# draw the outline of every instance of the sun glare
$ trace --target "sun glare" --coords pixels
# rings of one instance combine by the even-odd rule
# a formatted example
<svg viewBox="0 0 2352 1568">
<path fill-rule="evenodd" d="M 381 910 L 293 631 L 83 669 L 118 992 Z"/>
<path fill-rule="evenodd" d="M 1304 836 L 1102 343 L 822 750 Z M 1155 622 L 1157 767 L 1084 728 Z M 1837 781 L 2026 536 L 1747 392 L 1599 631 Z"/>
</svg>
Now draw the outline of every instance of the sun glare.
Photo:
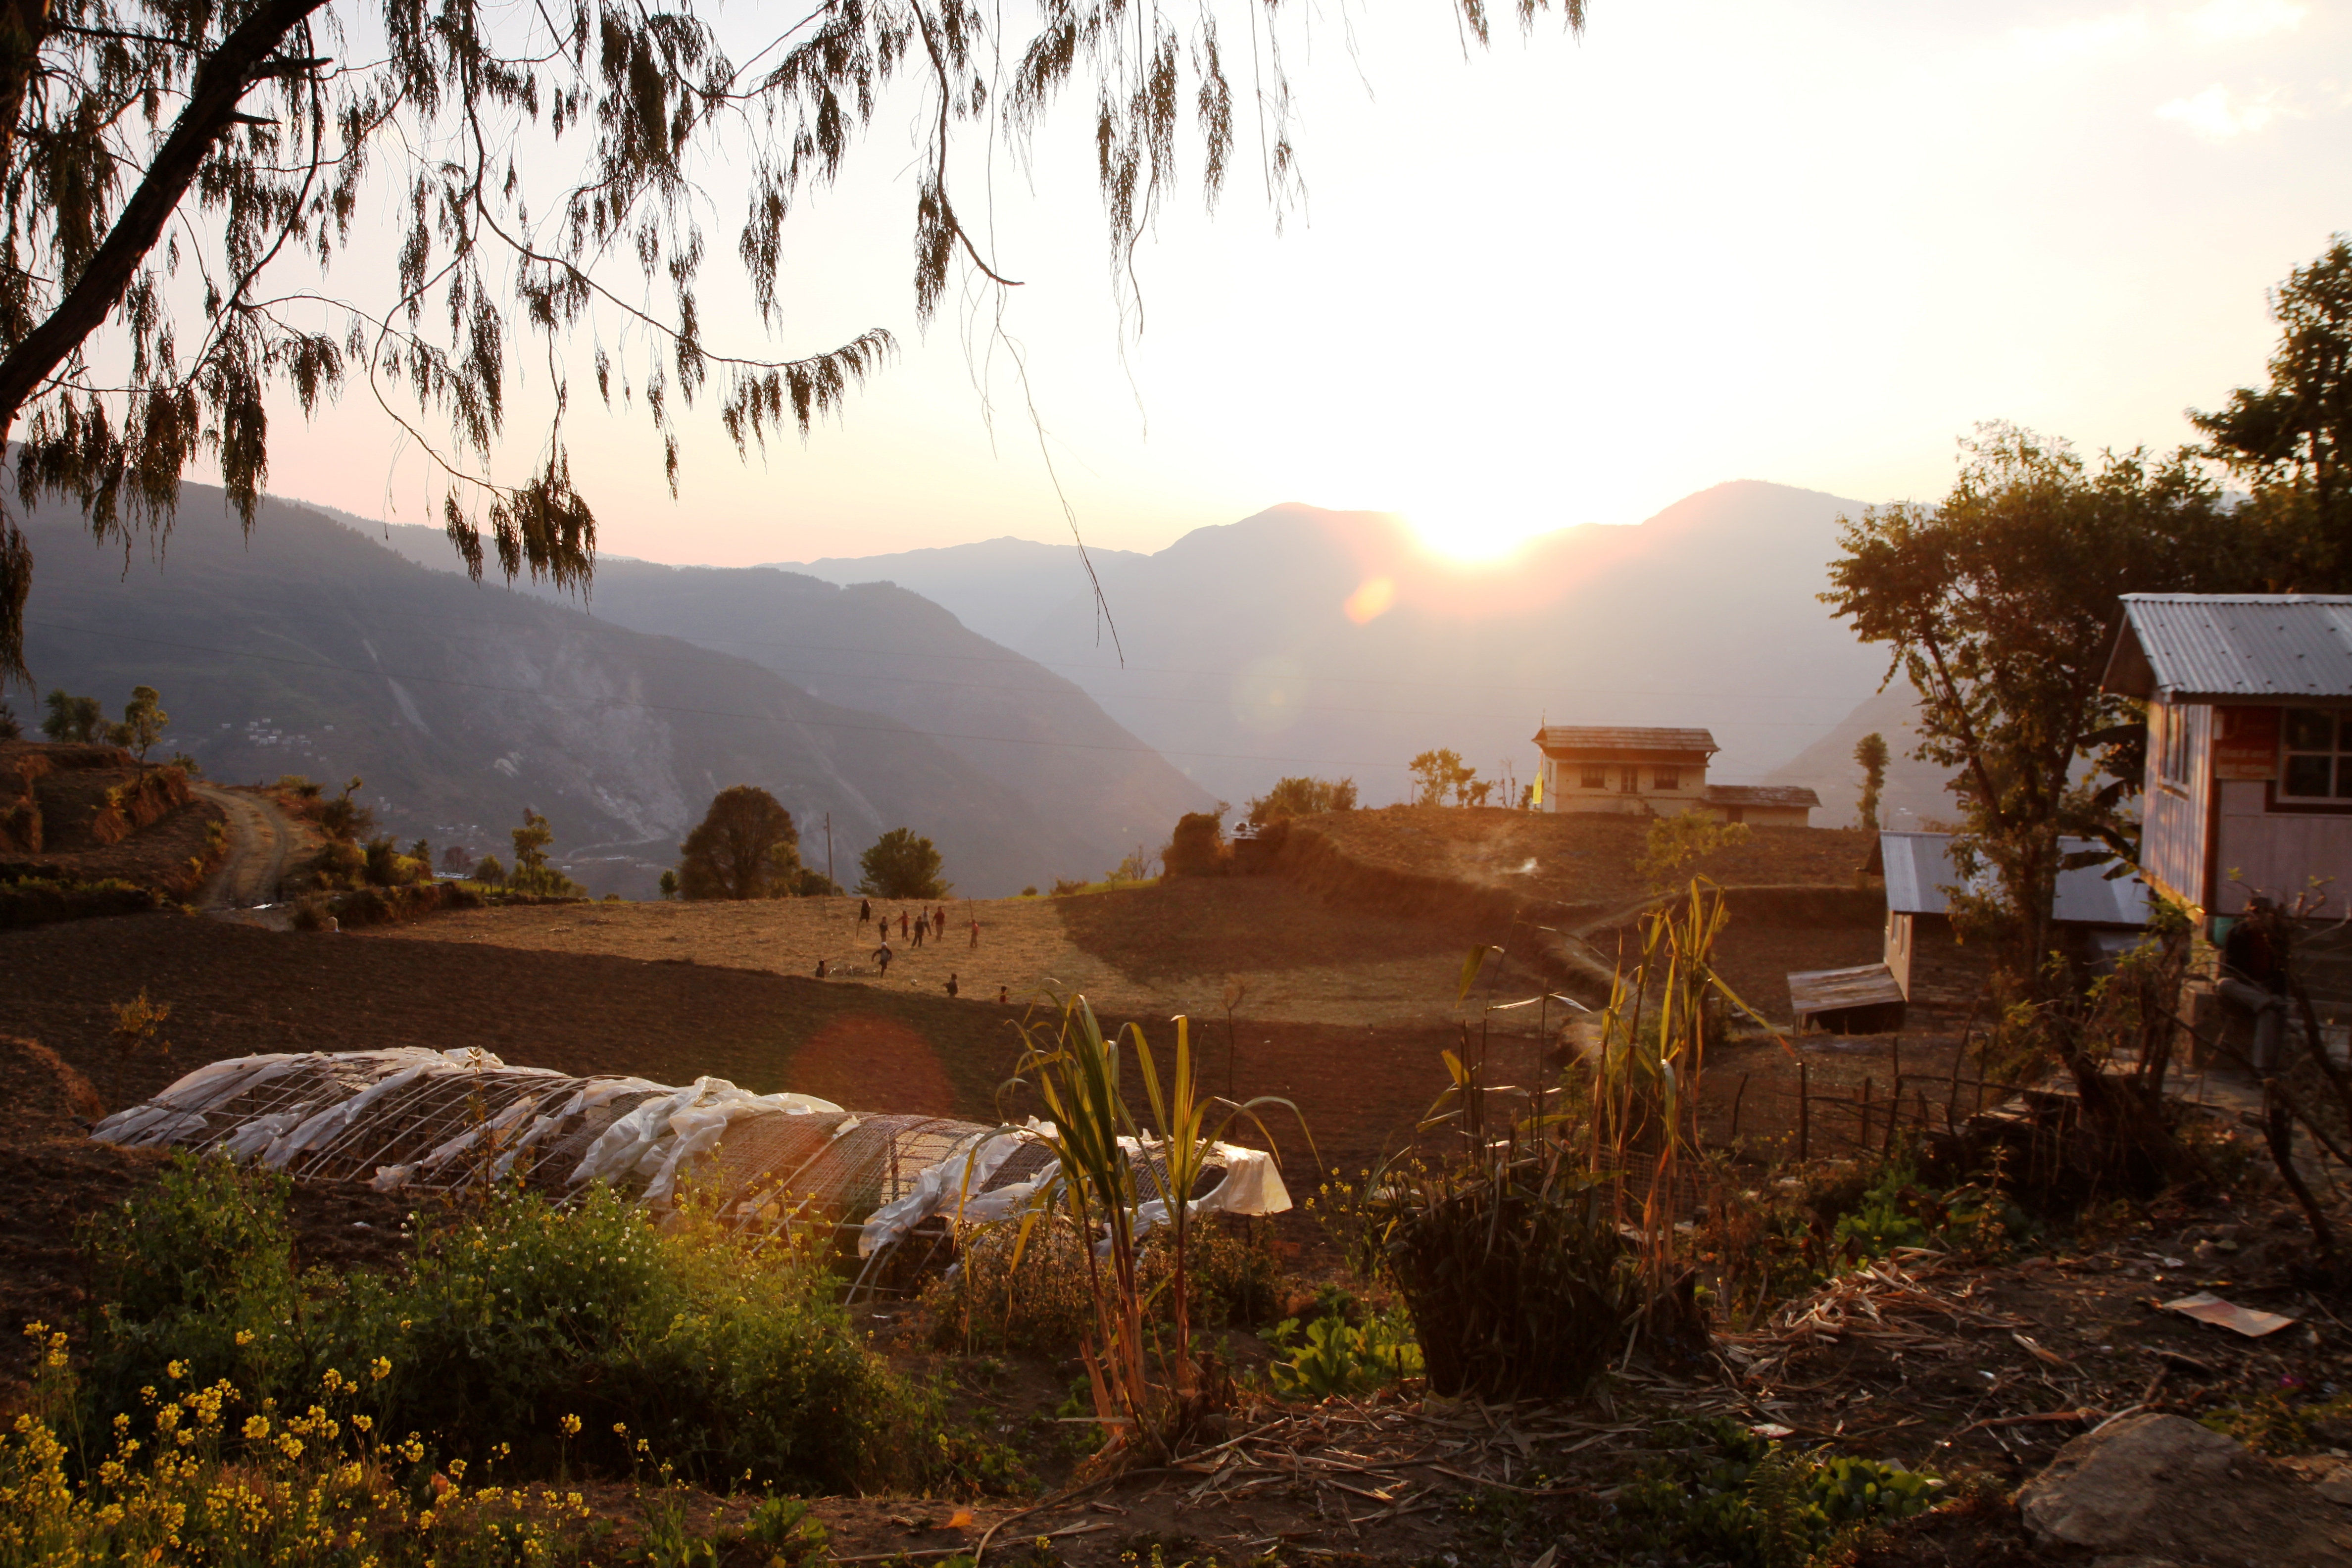
<svg viewBox="0 0 2352 1568">
<path fill-rule="evenodd" d="M 1492 565 L 1512 555 L 1530 539 L 1557 526 L 1551 520 L 1529 517 L 1524 510 L 1507 514 L 1464 515 L 1459 510 L 1447 512 L 1409 511 L 1402 514 L 1419 542 L 1428 552 L 1450 563 L 1466 565 Z"/>
</svg>

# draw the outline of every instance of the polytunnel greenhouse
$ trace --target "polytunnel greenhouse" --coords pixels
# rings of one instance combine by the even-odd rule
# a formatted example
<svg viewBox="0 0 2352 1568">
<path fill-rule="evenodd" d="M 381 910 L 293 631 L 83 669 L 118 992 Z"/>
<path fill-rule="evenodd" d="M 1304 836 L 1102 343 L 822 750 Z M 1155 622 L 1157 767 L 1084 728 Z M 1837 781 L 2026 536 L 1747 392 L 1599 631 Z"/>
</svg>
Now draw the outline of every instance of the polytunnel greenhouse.
<svg viewBox="0 0 2352 1568">
<path fill-rule="evenodd" d="M 759 1235 L 825 1226 L 865 1264 L 861 1283 L 945 1261 L 958 1226 L 1006 1217 L 1031 1205 L 1059 1179 L 1055 1156 L 1032 1128 L 1009 1128 L 921 1115 L 859 1113 L 801 1093 L 753 1094 L 717 1078 L 677 1088 L 632 1077 L 577 1077 L 511 1065 L 475 1047 L 439 1052 L 412 1047 L 363 1052 L 268 1054 L 213 1062 L 98 1124 L 91 1136 L 120 1146 L 216 1151 L 306 1179 L 364 1181 L 380 1191 L 436 1192 L 509 1180 L 562 1200 L 602 1180 L 651 1209 L 667 1212 L 688 1186 L 738 1230 Z M 1219 1142 L 1191 1211 L 1270 1215 L 1291 1205 L 1270 1155 Z M 1143 1227 L 1165 1219 L 1150 1145 L 1128 1140 Z"/>
</svg>

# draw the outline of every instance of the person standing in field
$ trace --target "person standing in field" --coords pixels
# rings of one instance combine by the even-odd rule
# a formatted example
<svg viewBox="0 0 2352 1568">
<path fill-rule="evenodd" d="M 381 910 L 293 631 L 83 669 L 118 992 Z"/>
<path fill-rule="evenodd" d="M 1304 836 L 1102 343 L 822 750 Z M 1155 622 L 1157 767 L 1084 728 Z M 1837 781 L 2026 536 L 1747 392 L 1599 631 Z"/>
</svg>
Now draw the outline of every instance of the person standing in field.
<svg viewBox="0 0 2352 1568">
<path fill-rule="evenodd" d="M 951 972 L 944 986 L 947 994 L 952 999 L 956 998 L 959 994 L 959 981 L 955 973 Z"/>
<path fill-rule="evenodd" d="M 872 921 L 872 911 L 869 900 L 861 899 L 857 919 L 858 925 L 861 930 Z"/>
<path fill-rule="evenodd" d="M 929 921 L 919 919 L 913 925 L 912 945 L 917 948 L 922 947 L 929 929 Z"/>
<path fill-rule="evenodd" d="M 902 940 L 907 940 L 908 936 L 908 915 L 902 908 L 899 917 L 900 934 Z"/>
<path fill-rule="evenodd" d="M 980 923 L 975 914 L 970 921 L 970 947 L 975 951 L 980 944 Z"/>
<path fill-rule="evenodd" d="M 943 939 L 948 921 L 943 907 L 935 906 L 932 912 L 933 932 L 935 939 Z"/>
</svg>

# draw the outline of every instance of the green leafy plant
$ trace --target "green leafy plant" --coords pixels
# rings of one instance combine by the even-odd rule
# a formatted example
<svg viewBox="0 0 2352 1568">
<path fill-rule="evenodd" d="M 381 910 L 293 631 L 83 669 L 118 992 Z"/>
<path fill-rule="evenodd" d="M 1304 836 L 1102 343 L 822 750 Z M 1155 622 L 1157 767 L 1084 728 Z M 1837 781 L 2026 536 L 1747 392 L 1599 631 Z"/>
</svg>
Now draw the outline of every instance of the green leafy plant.
<svg viewBox="0 0 2352 1568">
<path fill-rule="evenodd" d="M 1318 1400 L 1335 1394 L 1355 1394 L 1423 1373 L 1423 1356 L 1408 1319 L 1402 1311 L 1393 1310 L 1353 1326 L 1338 1312 L 1315 1317 L 1302 1327 L 1298 1319 L 1288 1319 L 1261 1335 L 1278 1352 L 1267 1369 L 1269 1385 L 1283 1397 Z"/>
<path fill-rule="evenodd" d="M 1908 1518 L 1935 1505 L 1939 1482 L 1930 1475 L 1869 1459 L 1802 1454 L 1760 1437 L 1735 1422 L 1717 1419 L 1669 1425 L 1657 1435 L 1676 1451 L 1654 1463 L 1622 1494 L 1618 1529 L 1626 1544 L 1670 1561 L 1726 1564 L 1727 1568 L 1803 1568 L 1864 1525 Z"/>
</svg>

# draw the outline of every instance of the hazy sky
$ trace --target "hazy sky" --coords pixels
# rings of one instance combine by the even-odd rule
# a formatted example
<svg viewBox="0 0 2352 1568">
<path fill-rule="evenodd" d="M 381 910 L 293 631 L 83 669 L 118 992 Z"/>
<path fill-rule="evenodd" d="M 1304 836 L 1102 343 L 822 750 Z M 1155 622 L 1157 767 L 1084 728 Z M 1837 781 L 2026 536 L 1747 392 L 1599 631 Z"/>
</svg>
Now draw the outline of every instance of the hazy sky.
<svg viewBox="0 0 2352 1568">
<path fill-rule="evenodd" d="M 1595 0 L 1581 40 L 1549 19 L 1464 59 L 1449 8 L 1423 3 L 1322 9 L 1295 59 L 1307 204 L 1276 234 L 1258 186 L 1255 132 L 1244 102 L 1234 188 L 1213 221 L 1188 183 L 1140 258 L 1146 330 L 1125 342 L 1112 308 L 1084 101 L 1048 124 L 1030 179 L 997 159 L 992 215 L 1001 267 L 1024 281 L 1006 312 L 1060 478 L 1089 542 L 1145 550 L 1285 500 L 1405 512 L 1439 549 L 1473 552 L 1570 522 L 1633 522 L 1687 492 L 1732 478 L 1765 479 L 1870 500 L 1938 495 L 1950 481 L 1954 439 L 1980 419 L 2010 418 L 2094 447 L 2185 440 L 2183 413 L 2259 376 L 2272 340 L 2263 292 L 2352 221 L 2352 5 L 2273 0 L 2149 5 Z M 1003 359 L 974 368 L 986 335 L 951 309 L 919 336 L 910 292 L 913 96 L 890 102 L 841 188 L 810 205 L 790 242 L 792 316 L 776 347 L 801 353 L 885 324 L 906 352 L 838 420 L 743 466 L 708 419 L 691 423 L 680 499 L 663 488 L 657 445 L 640 415 L 574 421 L 575 475 L 598 510 L 605 550 L 659 560 L 730 564 L 886 552 L 994 536 L 1068 537 L 1031 425 Z M 305 434 L 290 409 L 276 424 L 271 489 L 401 521 L 432 521 L 426 471 L 359 394 Z M 711 214 L 714 341 L 751 327 L 719 285 L 738 214 L 726 198 Z M 537 442 L 527 424 L 506 459 L 519 474 Z M 959 173 L 967 207 L 984 188 L 977 159 Z M 993 445 L 976 377 L 993 388 Z"/>
</svg>

